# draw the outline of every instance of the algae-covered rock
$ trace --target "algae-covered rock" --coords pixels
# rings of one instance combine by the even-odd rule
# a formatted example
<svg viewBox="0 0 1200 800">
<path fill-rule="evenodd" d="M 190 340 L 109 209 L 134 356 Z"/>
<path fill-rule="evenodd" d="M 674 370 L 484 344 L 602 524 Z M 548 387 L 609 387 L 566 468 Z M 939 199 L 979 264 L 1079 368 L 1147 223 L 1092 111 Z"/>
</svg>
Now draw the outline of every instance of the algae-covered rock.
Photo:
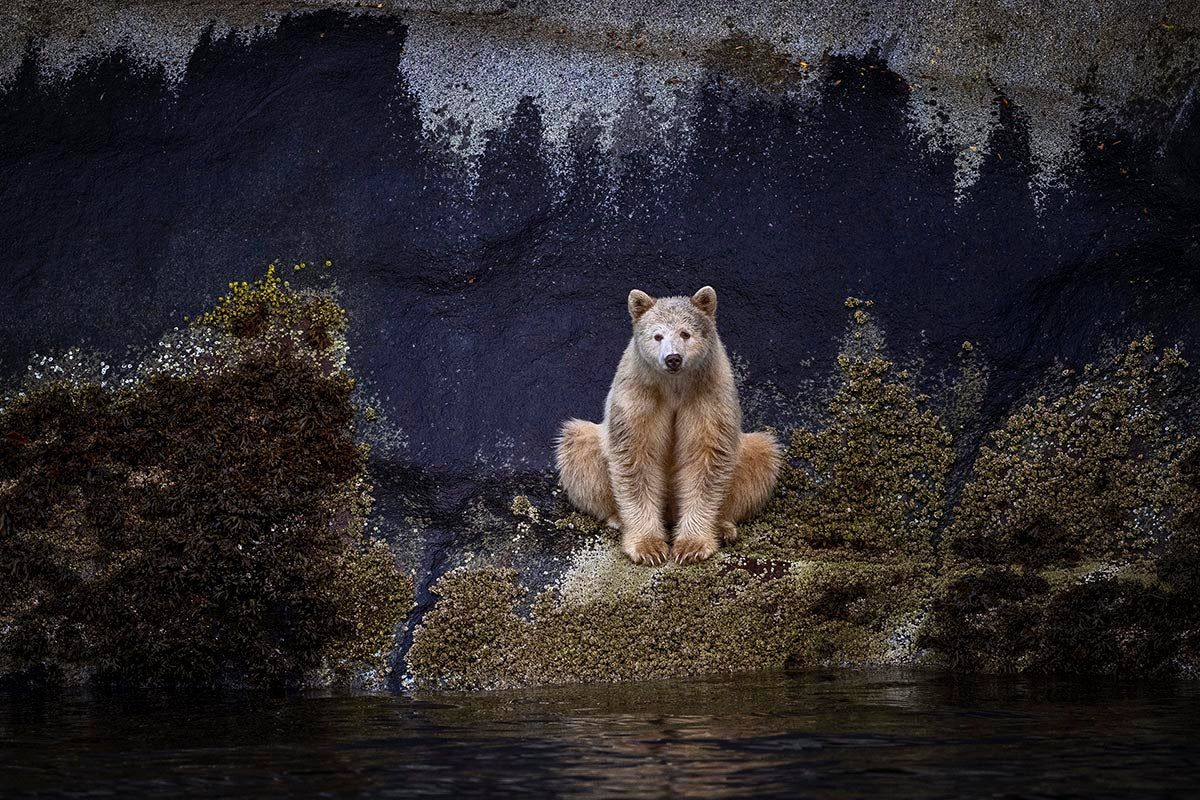
<svg viewBox="0 0 1200 800">
<path fill-rule="evenodd" d="M 1178 673 L 1196 668 L 1197 612 L 1194 600 L 1174 591 L 1151 571 L 1131 567 L 1076 571 L 1026 571 L 1010 568 L 991 567 L 953 571 L 939 587 L 921 642 L 945 655 L 947 665 L 958 670 L 997 672 L 1027 672 L 1142 675 Z"/>
<path fill-rule="evenodd" d="M 1186 363 L 1173 348 L 1157 352 L 1150 337 L 1132 342 L 1108 370 L 1089 369 L 1074 389 L 1055 399 L 1043 396 L 1017 410 L 982 448 L 947 535 L 948 557 L 995 564 L 1018 563 L 1032 566 L 1073 565 L 1088 559 L 1133 558 L 1166 539 L 1170 503 L 1179 490 L 1172 468 L 1186 444 L 1183 436 L 1167 416 L 1166 399 Z"/>
<path fill-rule="evenodd" d="M 1200 627 L 1200 532 L 1196 524 L 1200 493 L 1195 467 L 1200 449 L 1195 439 L 1184 436 L 1171 416 L 1172 395 L 1186 363 L 1174 349 L 1158 351 L 1149 337 L 1134 341 L 1105 368 L 1088 368 L 1077 385 L 1055 398 L 1043 396 L 1017 410 L 982 448 L 947 535 L 944 550 L 945 569 L 921 640 L 956 668 L 991 671 L 1079 672 L 1113 674 L 1169 674 L 1196 670 Z"/>
<path fill-rule="evenodd" d="M 753 527 L 764 551 L 779 555 L 827 557 L 833 552 L 850 558 L 881 557 L 926 560 L 933 558 L 932 539 L 943 513 L 947 476 L 954 457 L 950 437 L 936 414 L 920 405 L 916 392 L 896 376 L 893 365 L 881 357 L 859 357 L 843 354 L 837 359 L 843 382 L 829 407 L 829 423 L 818 431 L 794 430 L 775 497 Z"/>
<path fill-rule="evenodd" d="M 12 399 L 0 414 L 0 559 L 6 579 L 0 583 L 0 671 L 69 680 L 91 677 L 122 682 L 187 684 L 296 682 L 315 679 L 377 682 L 388 665 L 396 623 L 412 602 L 412 582 L 398 570 L 389 548 L 366 537 L 362 525 L 371 501 L 365 478 L 366 450 L 354 438 L 351 376 L 335 364 L 338 313 L 330 316 L 331 299 L 294 294 L 271 274 L 252 289 L 240 287 L 197 324 L 218 326 L 230 333 L 221 346 L 199 354 L 192 370 L 159 372 L 127 388 L 106 388 L 94 383 L 51 383 Z"/>
<path fill-rule="evenodd" d="M 516 605 L 523 594 L 516 571 L 491 567 L 458 569 L 442 577 L 432 590 L 441 598 L 416 632 L 407 660 L 414 682 L 425 687 L 472 689 L 559 683 L 643 680 L 676 676 L 769 669 L 798 664 L 833 663 L 894 663 L 912 658 L 910 645 L 893 634 L 917 613 L 928 588 L 928 576 L 910 567 L 848 562 L 767 563 L 724 554 L 700 566 L 650 570 L 634 567 L 642 577 L 624 590 L 586 591 L 586 586 L 626 567 L 603 558 L 616 550 L 606 542 L 581 553 L 564 583 L 535 597 L 528 617 L 519 615 Z"/>
</svg>

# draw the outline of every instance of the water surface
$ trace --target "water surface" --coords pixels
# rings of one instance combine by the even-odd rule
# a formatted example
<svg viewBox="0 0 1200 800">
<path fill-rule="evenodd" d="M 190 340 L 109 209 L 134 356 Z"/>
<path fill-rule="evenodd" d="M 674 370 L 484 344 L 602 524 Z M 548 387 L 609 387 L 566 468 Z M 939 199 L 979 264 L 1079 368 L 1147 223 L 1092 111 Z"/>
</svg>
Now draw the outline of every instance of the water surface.
<svg viewBox="0 0 1200 800">
<path fill-rule="evenodd" d="M 204 696 L 118 692 L 0 693 L 0 793 L 5 797 L 340 796 L 449 796 L 503 791 L 596 797 L 747 796 L 831 797 L 1191 797 L 1200 780 L 1200 682 L 960 677 L 931 673 L 886 671 L 771 674 L 619 686 L 592 686 L 462 695 L 378 696 L 304 695 L 281 698 L 245 693 Z"/>
</svg>

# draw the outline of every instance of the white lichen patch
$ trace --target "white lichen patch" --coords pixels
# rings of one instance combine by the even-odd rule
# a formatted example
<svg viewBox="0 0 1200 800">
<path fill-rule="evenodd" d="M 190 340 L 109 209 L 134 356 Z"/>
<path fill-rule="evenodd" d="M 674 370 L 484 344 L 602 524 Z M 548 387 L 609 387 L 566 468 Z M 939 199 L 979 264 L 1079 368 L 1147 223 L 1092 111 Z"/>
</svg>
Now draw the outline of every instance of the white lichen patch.
<svg viewBox="0 0 1200 800">
<path fill-rule="evenodd" d="M 1194 0 L 1092 2 L 1076 0 L 1054 5 L 971 0 L 947 4 L 930 0 L 885 5 L 861 0 L 818 0 L 802 4 L 751 2 L 731 6 L 706 0 L 667 0 L 654 4 L 580 4 L 563 0 L 540 0 L 511 8 L 490 2 L 440 2 L 405 10 L 406 40 L 398 71 L 398 88 L 411 94 L 426 135 L 452 155 L 472 182 L 492 139 L 510 128 L 515 111 L 526 99 L 537 108 L 549 168 L 558 179 L 569 173 L 576 141 L 596 143 L 617 175 L 628 152 L 639 151 L 664 164 L 677 165 L 692 143 L 701 91 L 713 73 L 737 80 L 742 56 L 751 81 L 755 57 L 780 67 L 765 89 L 791 99 L 818 97 L 831 57 L 869 58 L 884 65 L 910 87 L 907 115 L 915 136 L 930 152 L 953 154 L 955 196 L 963 200 L 988 159 L 1029 159 L 1031 195 L 1038 204 L 1049 189 L 1066 185 L 1082 151 L 1097 144 L 1081 140 L 1091 124 L 1114 120 L 1137 129 L 1157 115 L 1171 116 L 1194 88 L 1200 49 Z M 191 54 L 206 34 L 249 40 L 273 32 L 283 14 L 333 8 L 357 14 L 391 14 L 399 9 L 392 3 L 355 3 L 344 0 L 277 1 L 197 0 L 187 3 L 105 2 L 49 6 L 27 2 L 0 13 L 0 89 L 10 82 L 32 42 L 42 76 L 62 81 L 98 57 L 120 50 L 134 68 L 159 71 L 170 85 L 184 79 Z M 1007 114 L 1025 128 L 1027 153 L 996 151 L 992 136 Z M 753 44 L 729 45 L 735 37 L 744 37 Z"/>
<path fill-rule="evenodd" d="M 35 48 L 39 78 L 51 82 L 69 81 L 83 68 L 113 54 L 120 53 L 132 71 L 160 74 L 169 88 L 174 89 L 183 81 L 193 53 L 204 38 L 219 39 L 230 36 L 245 44 L 274 32 L 288 4 L 275 8 L 248 4 L 162 3 L 138 2 L 126 3 L 75 3 L 56 10 L 17 8 L 5 15 L 0 11 L 0 26 L 9 33 L 0 42 L 0 91 L 8 85 L 21 63 L 25 44 L 31 41 Z"/>
<path fill-rule="evenodd" d="M 581 606 L 611 598 L 634 596 L 650 585 L 660 572 L 633 564 L 612 541 L 598 537 L 585 545 L 572 555 L 570 564 L 556 585 L 561 604 Z"/>
<path fill-rule="evenodd" d="M 600 151 L 619 157 L 625 150 L 642 149 L 660 162 L 682 152 L 690 141 L 695 89 L 703 73 L 698 63 L 651 56 L 632 55 L 618 49 L 580 46 L 564 38 L 546 37 L 542 28 L 527 34 L 524 28 L 500 27 L 462 19 L 435 17 L 411 18 L 400 73 L 415 102 L 426 135 L 448 144 L 472 179 L 477 178 L 479 163 L 492 137 L 508 128 L 521 102 L 529 98 L 537 108 L 550 169 L 558 176 L 568 173 L 572 159 L 572 135 L 590 128 Z"/>
</svg>

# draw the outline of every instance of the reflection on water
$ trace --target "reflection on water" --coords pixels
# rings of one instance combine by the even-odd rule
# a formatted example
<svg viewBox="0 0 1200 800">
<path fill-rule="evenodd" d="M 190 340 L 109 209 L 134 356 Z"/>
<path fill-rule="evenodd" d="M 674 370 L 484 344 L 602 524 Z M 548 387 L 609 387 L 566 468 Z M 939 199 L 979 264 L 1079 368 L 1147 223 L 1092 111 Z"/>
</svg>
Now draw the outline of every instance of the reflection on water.
<svg viewBox="0 0 1200 800">
<path fill-rule="evenodd" d="M 62 694 L 0 693 L 0 796 L 246 796 L 262 794 L 444 796 L 506 790 L 604 797 L 736 796 L 906 797 L 1193 796 L 1200 778 L 1200 683 L 1055 680 L 1014 677 L 952 677 L 936 674 L 891 671 L 740 676 L 683 682 L 533 690 L 472 695 L 267 697 L 242 694 L 208 697 L 119 693 Z"/>
</svg>

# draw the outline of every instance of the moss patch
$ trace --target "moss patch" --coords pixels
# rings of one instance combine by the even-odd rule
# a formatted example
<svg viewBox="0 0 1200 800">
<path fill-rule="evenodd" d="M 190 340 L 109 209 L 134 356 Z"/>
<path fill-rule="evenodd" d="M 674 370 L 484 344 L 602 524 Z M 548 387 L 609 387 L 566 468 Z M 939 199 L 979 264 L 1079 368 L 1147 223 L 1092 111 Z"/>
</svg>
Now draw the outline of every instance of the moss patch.
<svg viewBox="0 0 1200 800">
<path fill-rule="evenodd" d="M 354 438 L 351 377 L 328 363 L 339 313 L 329 312 L 333 300 L 297 296 L 270 274 L 251 288 L 239 288 L 199 322 L 232 333 L 228 348 L 206 356 L 203 368 L 188 375 L 157 374 L 130 389 L 106 390 L 94 385 L 51 384 L 11 403 L 0 415 L 0 559 L 7 579 L 0 586 L 0 670 L 65 680 L 89 676 L 121 682 L 179 684 L 300 682 L 313 675 L 385 669 L 395 623 L 412 602 L 412 582 L 398 571 L 388 547 L 365 537 L 362 524 L 371 501 L 365 481 L 366 451 Z"/>
</svg>

